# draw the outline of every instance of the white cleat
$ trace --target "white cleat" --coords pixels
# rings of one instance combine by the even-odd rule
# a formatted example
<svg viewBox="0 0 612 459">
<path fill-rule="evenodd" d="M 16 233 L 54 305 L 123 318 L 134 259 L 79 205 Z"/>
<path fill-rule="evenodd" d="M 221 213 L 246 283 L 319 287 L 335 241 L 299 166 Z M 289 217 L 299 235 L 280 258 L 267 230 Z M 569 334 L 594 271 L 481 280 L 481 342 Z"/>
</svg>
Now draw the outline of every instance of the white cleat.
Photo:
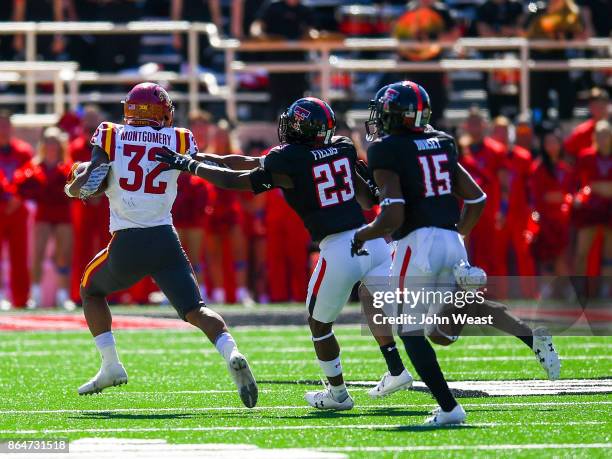
<svg viewBox="0 0 612 459">
<path fill-rule="evenodd" d="M 231 356 L 228 365 L 228 369 L 237 388 L 241 399 L 244 405 L 249 408 L 253 408 L 256 404 L 258 399 L 258 389 L 257 384 L 246 359 L 243 355 L 238 352 L 234 352 Z"/>
<path fill-rule="evenodd" d="M 328 410 L 341 411 L 353 409 L 354 402 L 350 395 L 342 402 L 340 402 L 334 399 L 329 388 L 325 388 L 324 390 L 318 391 L 310 391 L 305 394 L 305 398 L 309 405 L 320 410 Z"/>
<path fill-rule="evenodd" d="M 80 395 L 88 395 L 101 392 L 104 389 L 108 387 L 117 386 L 127 384 L 128 380 L 128 376 L 126 371 L 122 364 L 118 363 L 113 365 L 106 366 L 102 366 L 98 373 L 89 381 L 80 387 L 79 386 L 78 393 Z"/>
<path fill-rule="evenodd" d="M 413 383 L 413 377 L 405 368 L 403 372 L 396 376 L 391 375 L 389 372 L 385 373 L 379 383 L 375 387 L 368 391 L 368 395 L 372 398 L 381 398 L 394 393 L 400 390 L 406 390 L 411 388 Z"/>
<path fill-rule="evenodd" d="M 533 331 L 533 350 L 537 359 L 539 364 L 544 368 L 550 380 L 557 380 L 560 376 L 560 368 L 561 366 L 559 357 L 553 345 L 551 336 L 547 330 L 543 327 L 539 327 Z"/>
<path fill-rule="evenodd" d="M 460 424 L 464 422 L 467 416 L 465 411 L 462 406 L 458 404 L 458 405 L 449 412 L 445 412 L 439 407 L 432 411 L 432 416 L 427 418 L 424 425 L 439 426 Z"/>
</svg>

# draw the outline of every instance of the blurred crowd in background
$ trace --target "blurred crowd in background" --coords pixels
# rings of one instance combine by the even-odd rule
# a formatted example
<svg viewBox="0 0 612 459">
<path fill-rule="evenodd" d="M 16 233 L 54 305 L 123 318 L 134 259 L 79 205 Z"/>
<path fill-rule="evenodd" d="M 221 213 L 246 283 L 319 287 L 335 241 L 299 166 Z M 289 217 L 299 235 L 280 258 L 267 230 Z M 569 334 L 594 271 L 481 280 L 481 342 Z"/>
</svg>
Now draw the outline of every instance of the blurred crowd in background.
<svg viewBox="0 0 612 459">
<path fill-rule="evenodd" d="M 467 242 L 473 264 L 483 267 L 490 276 L 519 275 L 612 275 L 612 150 L 609 91 L 611 71 L 531 73 L 531 117 L 518 116 L 518 72 L 494 71 L 481 75 L 485 98 L 477 107 L 462 96 L 465 107 L 459 120 L 449 123 L 444 110 L 451 94 L 465 94 L 449 88 L 449 76 L 443 73 L 379 74 L 370 86 L 374 89 L 386 83 L 408 77 L 422 84 L 431 94 L 434 126 L 451 130 L 458 138 L 462 163 L 490 196 L 482 219 Z M 0 21 L 86 21 L 181 20 L 214 22 L 222 34 L 243 39 L 315 39 L 335 34 L 351 37 L 387 37 L 421 41 L 428 46 L 402 49 L 397 58 L 408 61 L 434 61 L 458 50 L 444 50 L 438 44 L 464 36 L 517 37 L 558 40 L 609 37 L 612 3 L 607 0 L 551 0 L 547 2 L 504 0 L 435 2 L 430 0 L 372 2 L 368 1 L 157 0 L 6 0 L 0 10 Z M 101 120 L 120 121 L 120 103 L 111 108 L 90 105 L 63 116 L 57 126 L 48 127 L 34 146 L 14 136 L 9 111 L 0 111 L 0 308 L 55 305 L 69 309 L 79 302 L 78 289 L 84 266 L 108 243 L 108 203 L 104 196 L 85 202 L 67 199 L 62 188 L 74 162 L 90 159 L 89 139 Z M 310 269 L 315 264 L 317 249 L 278 189 L 255 198 L 252 194 L 222 191 L 196 178 L 185 175 L 180 178 L 178 197 L 173 210 L 175 224 L 196 272 L 204 297 L 213 303 L 238 303 L 304 301 Z M 37 49 L 41 60 L 77 60 L 82 68 L 106 72 L 123 72 L 148 62 L 179 71 L 185 62 L 186 43 L 180 34 L 155 39 L 88 35 L 39 36 Z M 224 154 L 262 155 L 270 146 L 262 139 L 238 146 L 235 128 L 210 106 L 212 112 L 177 113 L 178 122 L 192 130 L 201 151 Z M 270 92 L 269 120 L 317 84 L 305 74 L 272 74 L 261 80 L 261 89 Z M 165 301 L 149 278 L 127 291 L 114 295 L 113 302 L 146 304 Z M 0 60 L 23 60 L 24 36 L 0 35 Z M 570 57 L 597 55 L 591 51 L 541 50 L 532 52 L 532 58 L 558 60 Z M 361 128 L 351 131 L 343 121 L 338 133 L 351 136 L 363 158 L 367 147 Z M 288 61 L 310 59 L 306 52 L 272 54 L 264 58 Z M 220 62 L 204 42 L 200 64 L 214 68 Z M 361 105 L 375 93 L 369 89 L 348 96 L 348 104 Z M 489 51 L 465 57 L 503 57 L 507 54 Z M 347 100 L 332 104 L 341 118 Z M 242 80 L 243 87 L 255 88 L 260 80 Z M 583 105 L 582 119 L 576 119 L 576 101 Z M 334 84 L 345 84 L 341 77 Z"/>
<path fill-rule="evenodd" d="M 483 217 L 467 241 L 472 263 L 485 269 L 491 276 L 578 275 L 612 275 L 612 133 L 609 120 L 610 101 L 607 92 L 595 87 L 589 96 L 590 117 L 565 134 L 554 124 L 544 125 L 537 133 L 528 121 L 513 122 L 502 115 L 490 120 L 480 108 L 474 106 L 456 133 L 462 162 L 489 196 Z M 3 285 L 3 305 L 34 306 L 42 304 L 41 286 L 47 254 L 51 257 L 57 294 L 50 303 L 70 308 L 79 301 L 78 288 L 83 267 L 109 242 L 107 197 L 98 197 L 86 202 L 67 199 L 62 190 L 74 162 L 90 160 L 90 136 L 104 117 L 97 107 L 87 106 L 81 116 L 68 112 L 57 126 L 46 128 L 37 146 L 13 137 L 9 112 L 0 112 L 0 235 L 8 262 L 7 285 Z M 303 301 L 316 249 L 296 214 L 286 204 L 279 189 L 262 195 L 221 190 L 193 176 L 181 175 L 173 213 L 175 225 L 196 272 L 204 295 L 212 303 L 236 303 Z M 270 146 L 258 141 L 239 147 L 231 125 L 225 120 L 215 121 L 207 112 L 195 112 L 186 121 L 201 151 L 222 154 L 262 155 Z M 117 294 L 112 300 L 123 303 L 149 303 L 155 300 L 156 287 L 149 278 L 128 291 Z M 342 131 L 338 133 L 352 136 L 361 157 L 366 157 L 360 131 Z M 368 219 L 376 216 L 376 210 L 367 213 Z"/>
</svg>

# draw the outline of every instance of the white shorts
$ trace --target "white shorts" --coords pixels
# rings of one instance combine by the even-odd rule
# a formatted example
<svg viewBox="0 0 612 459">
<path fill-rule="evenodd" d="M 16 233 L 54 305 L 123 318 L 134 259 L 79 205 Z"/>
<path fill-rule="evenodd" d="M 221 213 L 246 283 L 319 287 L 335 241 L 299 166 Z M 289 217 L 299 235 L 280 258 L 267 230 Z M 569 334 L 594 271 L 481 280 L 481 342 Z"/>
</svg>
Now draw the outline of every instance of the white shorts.
<svg viewBox="0 0 612 459">
<path fill-rule="evenodd" d="M 320 254 L 318 263 L 310 279 L 306 304 L 310 316 L 319 322 L 326 323 L 334 322 L 348 300 L 353 287 L 357 282 L 362 281 L 367 285 L 371 282 L 377 282 L 381 279 L 388 279 L 391 266 L 391 250 L 382 238 L 365 242 L 364 247 L 368 250 L 369 255 L 352 257 L 350 252 L 352 239 L 356 229 L 328 236 L 320 242 Z"/>
<path fill-rule="evenodd" d="M 449 292 L 457 289 L 452 267 L 461 260 L 469 261 L 462 237 L 458 232 L 435 227 L 426 227 L 415 230 L 397 242 L 392 268 L 391 287 L 417 292 L 422 291 Z M 417 323 L 413 325 L 404 325 L 400 331 L 407 332 L 423 329 L 427 331 L 427 327 L 423 325 L 418 325 L 422 320 L 424 315 L 432 315 L 441 311 L 444 305 L 435 300 L 440 297 L 431 294 L 423 301 L 418 301 L 408 304 L 401 302 L 396 304 L 395 314 L 407 314 L 414 315 Z"/>
</svg>

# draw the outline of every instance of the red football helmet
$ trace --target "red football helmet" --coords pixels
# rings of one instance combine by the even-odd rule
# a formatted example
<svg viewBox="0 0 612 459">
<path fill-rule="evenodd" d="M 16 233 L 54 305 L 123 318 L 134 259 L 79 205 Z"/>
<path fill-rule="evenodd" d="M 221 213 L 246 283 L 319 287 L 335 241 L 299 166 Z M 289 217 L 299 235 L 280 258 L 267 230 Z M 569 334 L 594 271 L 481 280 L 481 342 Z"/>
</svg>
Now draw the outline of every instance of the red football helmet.
<svg viewBox="0 0 612 459">
<path fill-rule="evenodd" d="M 174 106 L 166 90 L 158 84 L 146 82 L 136 85 L 131 89 L 122 103 L 124 104 L 124 120 L 126 124 L 135 126 L 170 127 L 173 123 Z"/>
</svg>

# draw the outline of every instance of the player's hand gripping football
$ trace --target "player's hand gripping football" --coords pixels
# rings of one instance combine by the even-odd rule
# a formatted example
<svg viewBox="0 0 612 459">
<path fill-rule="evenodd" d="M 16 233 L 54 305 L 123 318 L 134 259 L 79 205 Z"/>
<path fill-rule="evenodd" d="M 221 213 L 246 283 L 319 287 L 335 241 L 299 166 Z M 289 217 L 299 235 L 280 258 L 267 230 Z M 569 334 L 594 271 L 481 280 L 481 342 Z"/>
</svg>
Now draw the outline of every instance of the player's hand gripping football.
<svg viewBox="0 0 612 459">
<path fill-rule="evenodd" d="M 369 255 L 369 254 L 368 250 L 363 247 L 366 241 L 362 241 L 357 238 L 356 234 L 355 234 L 351 242 L 351 257 L 358 256 L 365 256 Z"/>
<path fill-rule="evenodd" d="M 169 168 L 181 171 L 183 171 L 195 174 L 199 163 L 198 161 L 192 159 L 186 155 L 181 155 L 165 146 L 160 150 L 157 150 L 155 157 L 157 161 L 166 164 Z"/>
</svg>

